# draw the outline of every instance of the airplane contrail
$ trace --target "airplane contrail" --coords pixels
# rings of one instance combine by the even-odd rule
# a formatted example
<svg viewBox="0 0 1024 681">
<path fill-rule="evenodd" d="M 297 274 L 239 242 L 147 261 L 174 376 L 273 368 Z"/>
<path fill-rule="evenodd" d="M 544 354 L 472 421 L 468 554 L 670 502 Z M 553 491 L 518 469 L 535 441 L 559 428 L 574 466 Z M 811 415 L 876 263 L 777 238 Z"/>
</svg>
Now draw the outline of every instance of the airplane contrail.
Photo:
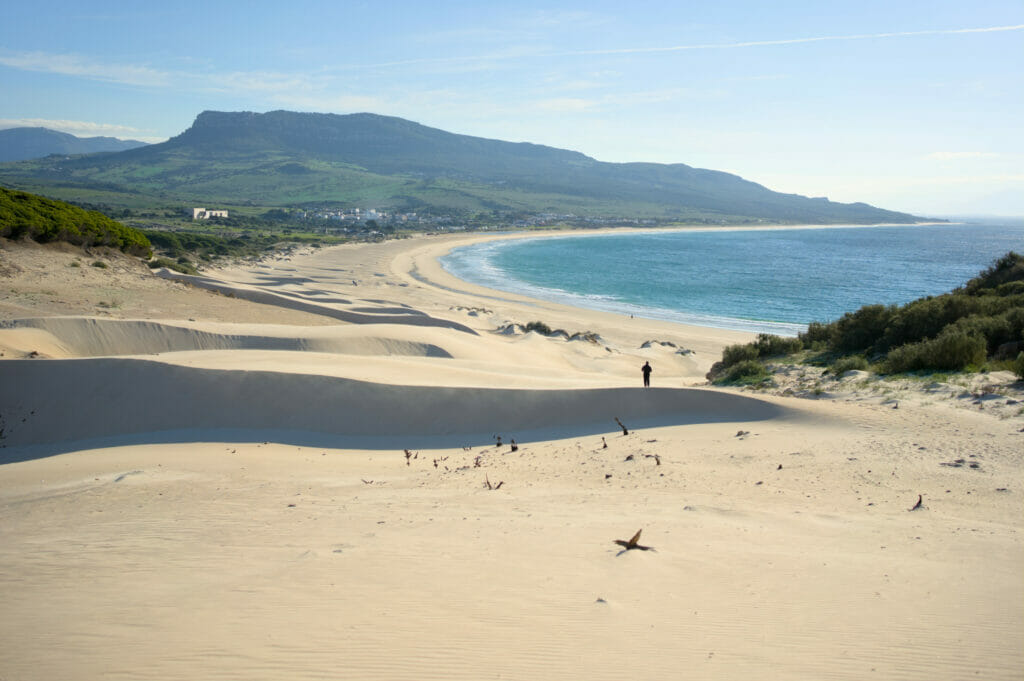
<svg viewBox="0 0 1024 681">
<path fill-rule="evenodd" d="M 786 39 L 684 45 L 657 47 L 648 47 L 577 51 L 558 53 L 550 56 L 600 55 L 648 53 L 713 49 L 727 49 L 834 41 L 842 41 L 939 35 L 967 34 L 1024 30 L 1024 24 L 1018 25 L 956 29 L 939 29 L 931 30 L 824 36 Z"/>
</svg>

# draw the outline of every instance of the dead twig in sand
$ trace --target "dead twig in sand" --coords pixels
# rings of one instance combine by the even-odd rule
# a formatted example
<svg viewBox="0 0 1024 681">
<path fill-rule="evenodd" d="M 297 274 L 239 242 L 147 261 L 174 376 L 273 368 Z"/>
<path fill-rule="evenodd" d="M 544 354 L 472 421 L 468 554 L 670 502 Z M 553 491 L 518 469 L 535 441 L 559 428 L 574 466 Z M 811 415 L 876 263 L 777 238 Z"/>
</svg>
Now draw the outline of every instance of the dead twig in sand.
<svg viewBox="0 0 1024 681">
<path fill-rule="evenodd" d="M 504 481 L 501 481 L 495 485 L 492 485 L 489 480 L 488 476 L 485 476 L 485 484 L 488 490 L 495 490 L 499 489 L 503 485 Z"/>
<path fill-rule="evenodd" d="M 616 418 L 614 419 L 619 426 L 622 430 L 623 431 L 623 435 L 629 435 L 629 432 L 627 428 L 622 423 L 618 417 L 614 417 Z"/>
<path fill-rule="evenodd" d="M 644 457 L 647 458 L 651 458 L 655 459 L 657 467 L 661 465 L 661 460 L 659 455 L 655 454 L 651 455 L 652 454 L 645 454 Z"/>
<path fill-rule="evenodd" d="M 638 542 L 641 535 L 642 529 L 639 529 L 631 539 L 627 541 L 618 539 L 613 541 L 616 544 L 625 548 L 620 553 L 631 550 L 636 549 L 644 551 L 652 550 L 653 547 L 641 545 Z"/>
<path fill-rule="evenodd" d="M 515 440 L 511 439 L 510 443 L 511 449 L 510 451 L 514 452 L 518 451 L 518 446 Z"/>
<path fill-rule="evenodd" d="M 413 454 L 409 449 L 405 449 L 404 452 L 406 460 L 407 466 L 411 465 L 410 461 L 413 455 Z"/>
<path fill-rule="evenodd" d="M 923 498 L 921 494 L 920 493 L 918 499 L 916 503 L 913 507 L 908 510 L 910 511 L 914 511 L 923 508 Z"/>
</svg>

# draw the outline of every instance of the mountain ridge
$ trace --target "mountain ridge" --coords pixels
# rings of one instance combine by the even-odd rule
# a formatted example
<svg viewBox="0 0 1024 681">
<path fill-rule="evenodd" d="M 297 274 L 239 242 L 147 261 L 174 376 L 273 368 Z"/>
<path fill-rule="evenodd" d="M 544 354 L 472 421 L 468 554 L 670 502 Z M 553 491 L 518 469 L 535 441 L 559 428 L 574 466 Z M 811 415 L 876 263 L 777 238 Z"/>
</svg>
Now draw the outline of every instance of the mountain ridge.
<svg viewBox="0 0 1024 681">
<path fill-rule="evenodd" d="M 264 113 L 203 111 L 188 129 L 164 142 L 116 153 L 0 169 L 0 179 L 22 169 L 35 178 L 68 184 L 76 182 L 206 201 L 241 199 L 256 205 L 302 205 L 325 203 L 400 210 L 509 213 L 540 212 L 714 222 L 839 223 L 916 222 L 921 218 L 860 203 L 846 204 L 775 192 L 736 175 L 679 164 L 601 162 L 579 152 L 525 142 L 510 142 L 451 133 L 404 119 L 369 113 L 344 114 L 304 113 L 279 110 Z"/>
<path fill-rule="evenodd" d="M 88 137 L 81 137 L 43 127 L 26 127 L 0 129 L 0 162 L 27 160 L 42 158 L 52 154 L 76 155 L 103 152 L 119 152 L 148 145 L 137 140 L 123 140 L 118 138 L 102 136 Z"/>
</svg>

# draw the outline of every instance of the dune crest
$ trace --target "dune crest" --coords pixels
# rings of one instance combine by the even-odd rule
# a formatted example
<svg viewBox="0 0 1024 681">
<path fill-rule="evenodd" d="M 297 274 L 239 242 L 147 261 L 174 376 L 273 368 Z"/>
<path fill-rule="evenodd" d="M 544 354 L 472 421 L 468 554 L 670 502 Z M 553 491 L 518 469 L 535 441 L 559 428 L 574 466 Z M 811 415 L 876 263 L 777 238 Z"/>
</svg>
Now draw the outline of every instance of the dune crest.
<svg viewBox="0 0 1024 681">
<path fill-rule="evenodd" d="M 0 403 L 24 420 L 7 429 L 6 444 L 12 448 L 46 445 L 45 451 L 71 451 L 82 447 L 79 441 L 121 438 L 120 442 L 209 441 L 219 430 L 231 434 L 227 439 L 253 441 L 271 440 L 329 443 L 334 447 L 399 448 L 410 446 L 454 447 L 487 445 L 495 432 L 503 432 L 522 441 L 608 432 L 619 417 L 638 427 L 782 419 L 797 412 L 746 396 L 699 389 L 598 388 L 569 390 L 540 390 L 389 385 L 341 378 L 269 371 L 202 369 L 134 358 L 91 359 L 7 362 L 4 366 Z"/>
</svg>

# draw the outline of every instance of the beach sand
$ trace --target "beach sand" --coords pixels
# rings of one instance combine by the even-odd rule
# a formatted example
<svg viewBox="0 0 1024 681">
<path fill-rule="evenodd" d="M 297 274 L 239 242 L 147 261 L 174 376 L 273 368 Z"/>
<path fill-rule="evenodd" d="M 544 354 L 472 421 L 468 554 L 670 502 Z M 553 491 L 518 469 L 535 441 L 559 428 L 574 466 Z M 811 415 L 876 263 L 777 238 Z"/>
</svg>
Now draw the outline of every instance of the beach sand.
<svg viewBox="0 0 1024 681">
<path fill-rule="evenodd" d="M 157 276 L 132 258 L 26 244 L 0 243 L 0 679 L 670 679 L 1021 679 L 1024 672 L 1024 417 L 1011 401 L 939 399 L 920 389 L 899 395 L 823 390 L 800 397 L 708 387 L 703 377 L 724 346 L 753 336 L 577 309 L 469 285 L 444 273 L 437 256 L 481 236 L 446 236 L 317 249 L 206 272 L 200 277 Z M 596 336 L 596 341 L 551 338 L 514 330 L 531 321 Z M 643 361 L 653 365 L 652 389 L 640 387 Z M 642 552 L 618 546 L 641 529 Z"/>
</svg>

